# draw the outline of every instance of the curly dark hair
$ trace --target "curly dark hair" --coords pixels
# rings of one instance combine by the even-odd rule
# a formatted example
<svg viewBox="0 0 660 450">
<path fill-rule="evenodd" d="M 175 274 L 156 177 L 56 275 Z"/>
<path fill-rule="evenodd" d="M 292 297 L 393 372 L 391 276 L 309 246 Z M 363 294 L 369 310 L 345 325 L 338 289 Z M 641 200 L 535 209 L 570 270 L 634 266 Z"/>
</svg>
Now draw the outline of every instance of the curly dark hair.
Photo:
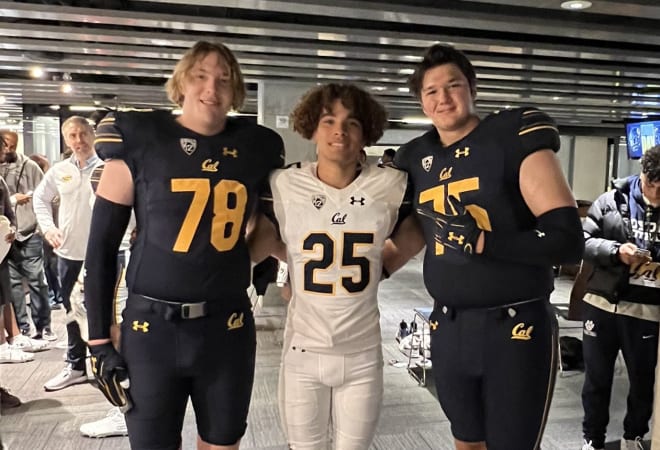
<svg viewBox="0 0 660 450">
<path fill-rule="evenodd" d="M 652 183 L 655 182 L 660 181 L 660 145 L 657 145 L 645 151 L 640 161 L 642 169 L 642 173 L 645 175 L 647 180 Z"/>
<path fill-rule="evenodd" d="M 332 111 L 333 104 L 338 98 L 344 107 L 351 111 L 353 116 L 361 123 L 365 145 L 369 146 L 377 142 L 382 136 L 387 123 L 387 114 L 383 106 L 374 99 L 371 94 L 354 85 L 330 83 L 312 89 L 305 93 L 290 116 L 293 123 L 293 129 L 306 139 L 311 139 L 318 125 L 320 119 L 324 111 Z"/>
<path fill-rule="evenodd" d="M 476 75 L 474 67 L 464 53 L 449 45 L 435 44 L 427 49 L 421 62 L 416 66 L 415 70 L 408 78 L 408 86 L 411 91 L 419 100 L 422 87 L 422 83 L 426 72 L 434 67 L 446 64 L 455 64 L 467 79 L 471 92 L 476 94 Z"/>
</svg>

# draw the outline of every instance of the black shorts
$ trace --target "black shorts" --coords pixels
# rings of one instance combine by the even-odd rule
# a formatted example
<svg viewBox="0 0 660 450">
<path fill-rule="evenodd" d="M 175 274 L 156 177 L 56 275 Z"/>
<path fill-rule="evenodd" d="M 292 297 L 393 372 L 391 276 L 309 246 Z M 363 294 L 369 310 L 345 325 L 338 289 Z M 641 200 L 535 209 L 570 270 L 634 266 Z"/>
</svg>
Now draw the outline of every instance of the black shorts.
<svg viewBox="0 0 660 450">
<path fill-rule="evenodd" d="M 253 315 L 249 309 L 214 313 L 195 319 L 166 319 L 154 302 L 130 293 L 123 315 L 121 342 L 121 352 L 127 363 L 131 386 L 129 390 L 134 406 L 126 415 L 130 444 L 133 450 L 178 449 L 181 442 L 181 433 L 188 397 L 192 400 L 199 436 L 206 442 L 216 445 L 231 445 L 238 441 L 245 433 L 255 368 L 256 337 Z"/>
<path fill-rule="evenodd" d="M 451 423 L 452 433 L 456 439 L 468 442 L 485 441 L 489 450 L 533 450 L 539 448 L 550 405 L 557 368 L 558 347 L 557 322 L 548 301 L 544 299 L 499 308 L 458 310 L 437 305 L 431 316 L 431 351 L 434 377 L 440 404 Z"/>
</svg>

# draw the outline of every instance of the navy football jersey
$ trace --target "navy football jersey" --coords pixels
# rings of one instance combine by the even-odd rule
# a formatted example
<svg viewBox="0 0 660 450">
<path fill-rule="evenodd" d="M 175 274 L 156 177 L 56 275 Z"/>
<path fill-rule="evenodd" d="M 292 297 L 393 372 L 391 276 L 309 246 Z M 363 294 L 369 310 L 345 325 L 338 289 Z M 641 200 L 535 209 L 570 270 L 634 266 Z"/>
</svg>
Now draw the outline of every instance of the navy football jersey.
<svg viewBox="0 0 660 450">
<path fill-rule="evenodd" d="M 488 231 L 522 231 L 534 229 L 536 219 L 524 202 L 519 185 L 519 168 L 524 158 L 533 152 L 544 149 L 559 150 L 559 134 L 554 121 L 543 112 L 532 108 L 522 108 L 489 115 L 469 134 L 458 142 L 444 147 L 435 128 L 401 147 L 394 158 L 396 166 L 408 172 L 415 189 L 414 208 L 432 208 L 441 213 L 450 214 L 447 197 L 453 195 L 459 199 L 476 219 L 481 229 Z M 426 217 L 420 217 L 427 245 L 424 264 L 424 278 L 427 289 L 438 304 L 463 308 L 496 306 L 548 295 L 553 287 L 552 268 L 495 260 L 479 255 L 472 256 L 467 264 L 457 264 L 446 257 L 444 247 L 435 242 L 433 225 Z"/>
<path fill-rule="evenodd" d="M 208 301 L 238 301 L 235 305 L 227 304 L 228 308 L 249 305 L 246 294 L 250 281 L 250 260 L 244 237 L 246 223 L 258 200 L 258 189 L 265 183 L 272 169 L 282 167 L 284 160 L 282 139 L 276 132 L 243 119 L 229 118 L 223 132 L 213 136 L 200 135 L 180 125 L 170 113 L 161 111 L 149 113 L 128 113 L 108 116 L 100 122 L 95 143 L 97 151 L 105 158 L 120 159 L 126 162 L 132 174 L 135 191 L 135 209 L 138 233 L 129 264 L 127 282 L 131 292 L 171 301 L 191 302 Z"/>
</svg>

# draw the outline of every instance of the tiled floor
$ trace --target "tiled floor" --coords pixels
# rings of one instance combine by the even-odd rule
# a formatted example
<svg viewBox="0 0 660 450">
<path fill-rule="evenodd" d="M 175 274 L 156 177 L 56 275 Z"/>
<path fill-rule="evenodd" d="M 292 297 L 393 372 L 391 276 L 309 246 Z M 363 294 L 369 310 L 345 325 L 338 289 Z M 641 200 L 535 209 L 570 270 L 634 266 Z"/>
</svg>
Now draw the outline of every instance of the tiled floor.
<svg viewBox="0 0 660 450">
<path fill-rule="evenodd" d="M 56 392 L 48 393 L 43 390 L 43 383 L 63 368 L 63 350 L 53 349 L 38 354 L 35 361 L 22 364 L 0 365 L 0 378 L 3 386 L 7 386 L 25 402 L 22 407 L 3 411 L 0 426 L 3 440 L 11 450 L 74 449 L 129 449 L 127 438 L 90 439 L 81 436 L 77 428 L 83 423 L 103 417 L 109 408 L 101 394 L 89 384 L 78 385 Z M 437 402 L 429 390 L 418 385 L 399 364 L 390 365 L 390 360 L 407 361 L 405 355 L 399 350 L 394 338 L 401 320 L 411 321 L 415 307 L 432 305 L 421 281 L 421 262 L 414 260 L 400 272 L 380 285 L 381 319 L 385 365 L 385 391 L 384 406 L 373 450 L 454 449 L 448 423 Z M 259 323 L 256 377 L 247 433 L 242 442 L 243 449 L 287 449 L 279 425 L 277 406 L 277 381 L 284 310 L 283 306 L 267 306 Z M 544 450 L 581 449 L 581 412 L 580 393 L 583 377 L 581 373 L 568 373 L 558 379 L 543 446 Z M 614 439 L 621 435 L 627 385 L 623 371 L 619 370 L 615 382 L 611 413 L 610 436 Z M 195 438 L 194 416 L 189 408 L 184 427 L 184 449 L 193 449 Z M 571 284 L 570 280 L 558 279 L 553 301 L 566 302 Z M 53 315 L 57 333 L 64 336 L 63 313 L 57 310 Z M 562 334 L 580 335 L 579 329 L 562 329 Z M 563 325 L 577 326 L 564 321 Z"/>
</svg>

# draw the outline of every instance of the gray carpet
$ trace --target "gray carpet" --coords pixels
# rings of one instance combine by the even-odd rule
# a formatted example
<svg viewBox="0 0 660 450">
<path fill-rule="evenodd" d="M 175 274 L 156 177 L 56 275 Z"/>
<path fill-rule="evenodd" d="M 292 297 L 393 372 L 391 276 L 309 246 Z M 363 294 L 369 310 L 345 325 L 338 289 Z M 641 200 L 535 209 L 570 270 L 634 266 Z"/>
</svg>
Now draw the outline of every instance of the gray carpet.
<svg viewBox="0 0 660 450">
<path fill-rule="evenodd" d="M 39 354 L 32 363 L 0 365 L 0 382 L 25 402 L 22 407 L 3 411 L 0 421 L 0 434 L 11 450 L 74 449 L 129 449 L 127 438 L 90 439 L 82 437 L 78 431 L 80 424 L 105 416 L 109 406 L 99 392 L 90 384 L 77 385 L 57 392 L 46 393 L 41 385 L 63 368 L 63 349 L 54 349 Z M 372 450 L 454 449 L 448 422 L 431 392 L 418 384 L 409 376 L 406 367 L 396 367 L 386 363 L 384 406 Z M 281 332 L 284 310 L 283 306 L 266 306 L 259 321 L 256 377 L 247 433 L 242 441 L 242 449 L 287 449 L 280 429 L 277 406 L 277 379 L 281 348 Z M 381 283 L 380 297 L 384 360 L 407 361 L 405 355 L 399 350 L 394 337 L 402 318 L 409 322 L 413 317 L 413 308 L 432 304 L 422 284 L 420 260 L 414 260 L 390 279 Z M 568 372 L 558 379 L 543 446 L 544 450 L 580 450 L 582 412 L 580 397 L 583 375 L 578 372 Z M 627 384 L 624 372 L 619 366 L 613 391 L 609 438 L 615 440 L 621 436 Z M 184 426 L 184 449 L 194 449 L 195 433 L 194 417 L 189 407 Z M 553 301 L 566 302 L 571 285 L 570 280 L 558 279 Z M 57 334 L 64 337 L 63 311 L 54 311 L 53 317 Z M 580 335 L 580 328 L 562 329 L 562 334 Z M 575 326 L 575 323 L 562 322 L 562 326 Z"/>
</svg>

